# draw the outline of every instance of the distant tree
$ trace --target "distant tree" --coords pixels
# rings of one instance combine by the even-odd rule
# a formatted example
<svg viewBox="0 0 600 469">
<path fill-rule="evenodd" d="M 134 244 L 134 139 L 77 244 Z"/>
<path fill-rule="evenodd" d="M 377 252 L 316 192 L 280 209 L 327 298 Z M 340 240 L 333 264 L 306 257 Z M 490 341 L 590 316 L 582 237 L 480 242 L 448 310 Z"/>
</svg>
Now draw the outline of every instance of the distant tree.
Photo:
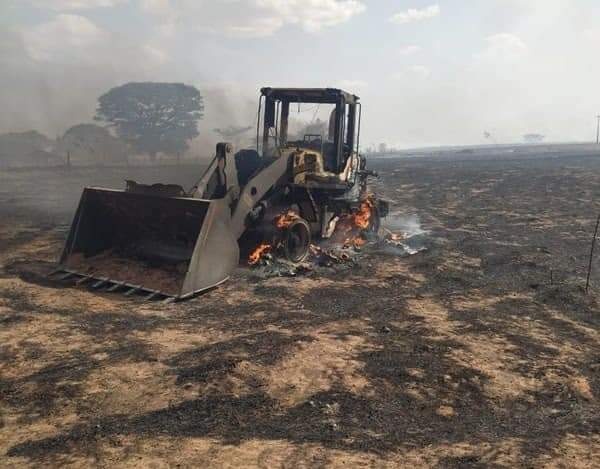
<svg viewBox="0 0 600 469">
<path fill-rule="evenodd" d="M 63 136 L 57 140 L 57 149 L 61 154 L 66 155 L 76 164 L 116 164 L 126 162 L 128 150 L 125 143 L 112 135 L 106 128 L 92 124 L 77 124 L 67 130 Z"/>
<path fill-rule="evenodd" d="M 59 164 L 63 161 L 55 151 L 55 142 L 39 132 L 33 130 L 24 132 L 0 134 L 0 167 L 10 167 L 29 166 L 34 167 Z"/>
<path fill-rule="evenodd" d="M 196 122 L 203 117 L 203 99 L 199 91 L 194 87 L 179 83 L 161 83 L 145 82 L 143 83 L 129 83 L 112 89 L 100 97 L 95 119 L 104 122 L 113 127 L 120 138 L 131 145 L 137 152 L 149 154 L 153 160 L 158 153 L 177 155 L 188 150 L 188 141 L 199 135 Z"/>
</svg>

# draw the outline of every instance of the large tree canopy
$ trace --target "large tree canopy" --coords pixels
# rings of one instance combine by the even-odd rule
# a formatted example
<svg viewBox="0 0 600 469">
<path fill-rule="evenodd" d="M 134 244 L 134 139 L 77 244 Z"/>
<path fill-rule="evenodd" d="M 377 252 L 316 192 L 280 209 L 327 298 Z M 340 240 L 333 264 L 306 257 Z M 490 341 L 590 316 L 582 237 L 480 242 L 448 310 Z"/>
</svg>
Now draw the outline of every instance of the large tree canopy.
<svg viewBox="0 0 600 469">
<path fill-rule="evenodd" d="M 162 83 L 144 82 L 142 83 L 128 83 L 110 90 L 99 98 L 99 105 L 96 112 L 96 120 L 103 121 L 114 127 L 119 137 L 130 144 L 141 153 L 147 153 L 154 157 L 158 152 L 173 155 L 186 151 L 188 147 L 188 141 L 198 135 L 197 121 L 203 117 L 203 99 L 200 93 L 195 87 L 179 83 Z"/>
</svg>

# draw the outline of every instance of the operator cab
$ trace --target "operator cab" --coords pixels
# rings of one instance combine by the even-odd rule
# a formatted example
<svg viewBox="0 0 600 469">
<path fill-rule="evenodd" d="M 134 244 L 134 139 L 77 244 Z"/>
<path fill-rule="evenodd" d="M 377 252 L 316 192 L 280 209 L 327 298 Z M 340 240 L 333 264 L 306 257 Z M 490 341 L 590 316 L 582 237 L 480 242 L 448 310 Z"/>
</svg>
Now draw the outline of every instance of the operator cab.
<svg viewBox="0 0 600 469">
<path fill-rule="evenodd" d="M 360 125 L 360 108 L 359 97 L 339 89 L 331 88 L 262 88 L 259 104 L 259 115 L 257 133 L 257 152 L 266 160 L 292 154 L 294 167 L 294 183 L 305 185 L 351 185 L 356 172 L 361 164 L 358 152 Z M 294 135 L 294 129 L 290 129 L 291 120 L 290 115 L 302 113 L 301 108 L 310 111 L 314 119 L 318 111 L 330 107 L 331 111 L 328 117 L 327 134 L 310 132 Z"/>
</svg>

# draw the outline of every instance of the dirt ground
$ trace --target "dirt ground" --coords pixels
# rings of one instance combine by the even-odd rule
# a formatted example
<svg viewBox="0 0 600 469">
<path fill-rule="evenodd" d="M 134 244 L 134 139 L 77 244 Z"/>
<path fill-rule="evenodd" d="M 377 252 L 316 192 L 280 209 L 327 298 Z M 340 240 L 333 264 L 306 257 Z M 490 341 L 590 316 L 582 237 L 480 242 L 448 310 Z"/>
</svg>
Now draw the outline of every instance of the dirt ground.
<svg viewBox="0 0 600 469">
<path fill-rule="evenodd" d="M 589 246 L 600 204 L 600 154 L 551 154 L 481 158 L 471 155 L 372 161 L 372 166 L 384 176 L 378 186 L 392 202 L 397 216 L 417 215 L 428 234 L 428 251 L 407 258 L 374 251 L 365 252 L 359 265 L 341 272 L 322 271 L 305 277 L 260 279 L 243 268 L 224 286 L 188 302 L 166 305 L 78 288 L 60 288 L 43 276 L 57 257 L 82 185 L 92 182 L 120 187 L 127 171 L 150 182 L 160 179 L 192 185 L 194 170 L 181 168 L 18 172 L 0 174 L 0 465 L 7 467 L 33 466 L 256 467 L 383 467 L 406 466 L 471 467 L 597 467 L 600 456 L 600 262 L 596 260 L 591 293 L 583 294 Z"/>
</svg>

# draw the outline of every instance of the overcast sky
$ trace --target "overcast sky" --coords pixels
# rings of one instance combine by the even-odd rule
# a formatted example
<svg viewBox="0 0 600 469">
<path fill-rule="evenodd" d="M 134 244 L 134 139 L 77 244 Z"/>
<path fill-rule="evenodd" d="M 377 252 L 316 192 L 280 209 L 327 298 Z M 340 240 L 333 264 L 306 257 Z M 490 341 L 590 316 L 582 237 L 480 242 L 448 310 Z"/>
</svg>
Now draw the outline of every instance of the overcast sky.
<svg viewBox="0 0 600 469">
<path fill-rule="evenodd" d="M 338 86 L 360 95 L 363 102 L 363 143 L 386 142 L 403 147 L 443 144 L 485 144 L 484 132 L 490 132 L 498 142 L 519 142 L 525 133 L 542 133 L 551 141 L 588 141 L 595 137 L 595 115 L 600 113 L 600 0 L 409 0 L 0 0 L 0 131 L 17 131 L 36 128 L 52 136 L 64 132 L 71 125 L 92 120 L 97 97 L 109 88 L 130 81 L 179 81 L 197 86 L 207 99 L 206 120 L 201 123 L 201 133 L 226 124 L 249 125 L 254 113 L 257 91 L 262 86 Z"/>
</svg>

